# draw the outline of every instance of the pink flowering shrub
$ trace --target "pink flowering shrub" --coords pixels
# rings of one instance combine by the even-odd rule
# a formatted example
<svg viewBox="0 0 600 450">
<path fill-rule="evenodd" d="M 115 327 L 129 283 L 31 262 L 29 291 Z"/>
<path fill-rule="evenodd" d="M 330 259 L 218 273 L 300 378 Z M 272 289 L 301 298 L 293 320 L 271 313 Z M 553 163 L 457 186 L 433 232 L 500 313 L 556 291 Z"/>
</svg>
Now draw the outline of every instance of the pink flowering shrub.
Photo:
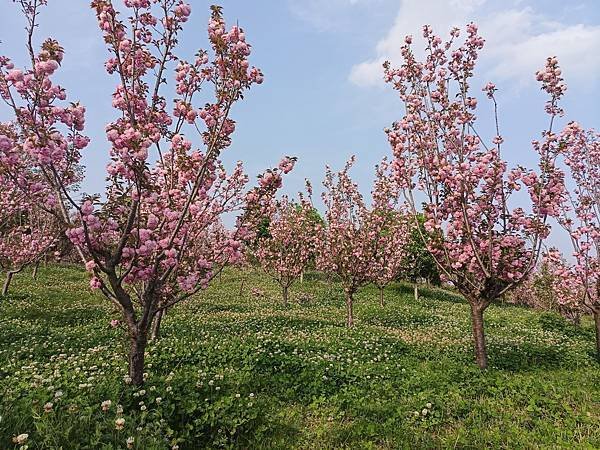
<svg viewBox="0 0 600 450">
<path fill-rule="evenodd" d="M 550 232 L 546 218 L 558 212 L 563 192 L 562 172 L 555 167 L 553 121 L 563 113 L 557 104 L 565 90 L 556 59 L 549 58 L 540 78 L 544 89 L 550 98 L 546 106 L 551 125 L 541 141 L 533 144 L 540 157 L 539 170 L 535 171 L 519 167 L 509 170 L 500 155 L 504 140 L 499 127 L 494 84 L 488 83 L 483 89 L 493 106 L 495 113 L 495 136 L 485 140 L 476 129 L 477 100 L 471 92 L 472 79 L 480 50 L 485 46 L 475 24 L 468 24 L 464 41 L 459 43 L 460 30 L 453 28 L 447 41 L 434 34 L 430 26 L 423 27 L 427 55 L 423 61 L 418 61 L 411 47 L 412 37 L 407 37 L 402 48 L 403 63 L 397 69 L 385 63 L 385 79 L 397 90 L 406 110 L 404 116 L 386 132 L 394 154 L 393 163 L 399 188 L 404 191 L 415 225 L 419 214 L 418 206 L 422 202 L 426 231 L 435 238 L 428 240 L 428 247 L 446 281 L 450 281 L 467 299 L 471 307 L 476 358 L 480 368 L 488 367 L 482 313 L 494 301 L 524 280 L 537 262 L 543 240 Z M 523 186 L 528 190 L 531 208 L 510 208 L 510 197 Z"/>
</svg>

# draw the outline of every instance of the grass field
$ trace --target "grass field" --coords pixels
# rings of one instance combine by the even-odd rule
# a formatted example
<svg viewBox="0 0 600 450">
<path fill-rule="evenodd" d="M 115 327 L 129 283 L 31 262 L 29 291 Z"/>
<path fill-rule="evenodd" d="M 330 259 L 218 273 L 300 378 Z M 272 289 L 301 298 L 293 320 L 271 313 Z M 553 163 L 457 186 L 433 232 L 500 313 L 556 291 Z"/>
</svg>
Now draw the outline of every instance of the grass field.
<svg viewBox="0 0 600 450">
<path fill-rule="evenodd" d="M 29 449 L 100 449 L 127 448 L 127 437 L 132 449 L 240 448 L 365 449 L 429 448 L 600 448 L 600 365 L 594 360 L 593 328 L 587 319 L 579 329 L 554 315 L 508 306 L 491 306 L 485 315 L 491 368 L 483 373 L 473 363 L 468 306 L 457 295 L 438 290 L 423 290 L 423 298 L 415 303 L 410 287 L 399 284 L 386 289 L 386 307 L 380 308 L 376 290 L 367 286 L 356 295 L 355 330 L 346 330 L 342 289 L 312 273 L 293 289 L 293 299 L 301 299 L 288 308 L 280 307 L 277 287 L 259 273 L 228 271 L 209 290 L 166 315 L 160 340 L 149 347 L 147 358 L 148 377 L 142 391 L 124 383 L 125 367 L 123 330 L 110 328 L 109 321 L 117 316 L 106 301 L 89 291 L 85 273 L 74 268 L 54 267 L 42 269 L 36 283 L 27 272 L 16 277 L 11 297 L 0 301 L 0 450 L 19 448 L 12 437 L 27 432 Z M 253 287 L 264 291 L 264 298 L 252 294 Z M 240 297 L 241 279 L 245 285 Z"/>
</svg>

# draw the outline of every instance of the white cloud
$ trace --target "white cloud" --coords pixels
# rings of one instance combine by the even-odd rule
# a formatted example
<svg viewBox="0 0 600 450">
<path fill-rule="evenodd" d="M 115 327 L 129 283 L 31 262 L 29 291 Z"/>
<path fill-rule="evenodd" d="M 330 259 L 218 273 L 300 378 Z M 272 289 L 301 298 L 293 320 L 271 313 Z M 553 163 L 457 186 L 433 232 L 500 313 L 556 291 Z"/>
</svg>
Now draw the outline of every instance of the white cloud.
<svg viewBox="0 0 600 450">
<path fill-rule="evenodd" d="M 486 40 L 486 47 L 482 54 L 482 64 L 486 77 L 496 80 L 512 79 L 521 85 L 534 80 L 533 75 L 538 68 L 542 67 L 547 56 L 558 56 L 567 81 L 575 79 L 582 80 L 594 79 L 594 75 L 600 68 L 600 54 L 597 50 L 600 45 L 600 27 L 580 24 L 566 24 L 556 21 L 527 7 L 490 11 L 484 0 L 402 0 L 395 22 L 385 37 L 378 42 L 375 49 L 375 57 L 357 64 L 352 69 L 348 79 L 360 86 L 376 86 L 382 83 L 382 63 L 386 60 L 400 62 L 400 49 L 404 36 L 408 34 L 420 37 L 422 24 L 430 24 L 436 33 L 446 35 L 452 26 L 463 26 L 473 20 L 479 24 L 481 34 Z"/>
</svg>

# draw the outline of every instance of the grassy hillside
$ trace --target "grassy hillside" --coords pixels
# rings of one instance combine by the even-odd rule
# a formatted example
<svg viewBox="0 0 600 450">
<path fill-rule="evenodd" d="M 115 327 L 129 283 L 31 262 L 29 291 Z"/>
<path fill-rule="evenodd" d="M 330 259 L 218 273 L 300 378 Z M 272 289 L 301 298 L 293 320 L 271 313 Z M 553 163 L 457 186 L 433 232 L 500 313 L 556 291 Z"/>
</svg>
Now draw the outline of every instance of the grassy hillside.
<svg viewBox="0 0 600 450">
<path fill-rule="evenodd" d="M 27 432 L 29 448 L 97 449 L 126 448 L 126 439 L 134 436 L 133 449 L 234 447 L 245 448 L 382 448 L 600 448 L 600 365 L 594 360 L 593 330 L 588 320 L 578 329 L 556 316 L 513 307 L 491 306 L 486 315 L 491 370 L 482 373 L 472 361 L 468 306 L 458 297 L 442 291 L 424 291 L 424 298 L 415 303 L 409 286 L 395 285 L 386 290 L 386 307 L 380 308 L 376 291 L 368 286 L 356 295 L 356 329 L 346 330 L 342 290 L 312 275 L 293 290 L 293 299 L 302 301 L 286 309 L 279 305 L 279 291 L 264 275 L 230 271 L 203 294 L 166 315 L 161 341 L 150 346 L 147 357 L 148 377 L 142 392 L 124 383 L 125 368 L 123 331 L 111 328 L 108 321 L 118 317 L 105 300 L 89 292 L 86 275 L 79 270 L 55 267 L 42 270 L 35 284 L 28 273 L 16 277 L 11 298 L 0 300 L 0 449 L 13 448 L 12 436 Z M 264 291 L 264 298 L 252 295 L 252 287 Z M 116 430 L 116 419 L 124 418 L 123 430 Z M 240 283 L 244 277 L 244 290 L 240 297 Z"/>
</svg>

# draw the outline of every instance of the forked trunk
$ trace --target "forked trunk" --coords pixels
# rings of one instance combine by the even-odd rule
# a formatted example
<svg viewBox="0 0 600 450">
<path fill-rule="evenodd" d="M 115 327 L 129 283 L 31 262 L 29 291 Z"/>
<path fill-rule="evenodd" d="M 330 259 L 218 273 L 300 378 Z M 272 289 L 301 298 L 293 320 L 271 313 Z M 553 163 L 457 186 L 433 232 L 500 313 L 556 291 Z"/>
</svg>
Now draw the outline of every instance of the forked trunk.
<svg viewBox="0 0 600 450">
<path fill-rule="evenodd" d="M 145 349 L 147 345 L 147 336 L 145 332 L 139 332 L 132 336 L 131 337 L 130 342 L 129 365 L 129 374 L 132 384 L 138 386 L 142 385 L 144 381 L 143 372 L 144 374 L 144 367 Z"/>
<path fill-rule="evenodd" d="M 351 291 L 347 291 L 346 293 L 346 297 L 347 319 L 347 327 L 351 329 L 354 325 L 353 314 L 353 292 Z"/>
<path fill-rule="evenodd" d="M 161 324 L 163 317 L 166 312 L 164 309 L 158 312 L 155 317 L 154 321 L 152 325 L 151 334 L 151 341 L 157 341 L 160 336 L 160 330 Z"/>
<path fill-rule="evenodd" d="M 472 328 L 474 340 L 476 362 L 481 369 L 486 369 L 488 365 L 487 358 L 487 354 L 484 329 L 484 323 L 483 316 L 484 308 L 480 305 L 476 303 L 471 303 L 471 310 Z"/>
<path fill-rule="evenodd" d="M 417 301 L 419 300 L 419 296 L 418 285 L 415 281 L 413 288 L 414 286 L 414 297 L 415 301 Z"/>
<path fill-rule="evenodd" d="M 385 306 L 384 295 L 384 287 L 379 287 L 380 301 L 380 306 L 383 307 Z"/>
<path fill-rule="evenodd" d="M 596 355 L 599 362 L 600 362 L 600 311 L 597 310 L 593 313 L 595 325 L 596 339 L 596 351 L 597 355 Z"/>
</svg>

